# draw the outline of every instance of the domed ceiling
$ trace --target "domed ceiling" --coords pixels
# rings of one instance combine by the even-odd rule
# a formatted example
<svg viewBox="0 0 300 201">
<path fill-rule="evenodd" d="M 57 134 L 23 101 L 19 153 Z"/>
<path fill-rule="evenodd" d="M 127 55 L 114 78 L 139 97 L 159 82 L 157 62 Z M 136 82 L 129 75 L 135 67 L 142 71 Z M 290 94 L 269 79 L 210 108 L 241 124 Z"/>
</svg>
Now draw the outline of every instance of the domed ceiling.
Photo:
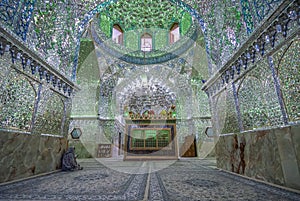
<svg viewBox="0 0 300 201">
<path fill-rule="evenodd" d="M 170 28 L 174 22 L 178 22 L 182 17 L 184 13 L 182 9 L 180 9 L 169 1 L 167 0 L 143 0 L 133 1 L 123 0 L 119 0 L 118 2 L 109 5 L 104 11 L 104 15 L 110 19 L 113 24 L 119 24 L 125 31 L 128 30 L 144 28 L 154 27 L 166 29 L 170 29 Z"/>
<path fill-rule="evenodd" d="M 187 13 L 182 14 L 182 9 L 194 16 L 204 32 L 205 43 L 209 61 L 209 69 L 212 74 L 221 67 L 249 36 L 282 2 L 290 2 L 281 0 L 265 1 L 205 0 L 97 0 L 69 0 L 59 1 L 55 0 L 37 1 L 30 0 L 22 1 L 14 0 L 16 1 L 1 1 L 0 7 L 1 13 L 0 22 L 16 35 L 50 64 L 63 74 L 73 80 L 76 80 L 76 72 L 79 50 L 80 39 L 86 30 L 91 19 L 98 13 L 103 16 L 112 20 L 108 22 L 120 23 L 123 29 L 127 30 L 134 27 L 163 26 L 170 28 L 170 24 Z"/>
<path fill-rule="evenodd" d="M 168 0 L 144 0 L 132 1 L 120 0 L 106 6 L 102 11 L 95 15 L 89 26 L 90 28 L 91 38 L 103 49 L 108 53 L 126 62 L 141 65 L 161 63 L 176 58 L 190 48 L 202 33 L 196 19 L 192 17 L 189 13 L 182 8 Z M 141 36 L 145 32 L 152 36 L 152 50 L 146 53 L 142 51 L 140 46 Z M 116 43 L 112 40 L 113 30 L 113 25 L 118 24 L 123 31 L 122 44 Z M 178 26 L 178 38 L 175 43 L 169 42 L 170 32 L 170 28 Z"/>
</svg>

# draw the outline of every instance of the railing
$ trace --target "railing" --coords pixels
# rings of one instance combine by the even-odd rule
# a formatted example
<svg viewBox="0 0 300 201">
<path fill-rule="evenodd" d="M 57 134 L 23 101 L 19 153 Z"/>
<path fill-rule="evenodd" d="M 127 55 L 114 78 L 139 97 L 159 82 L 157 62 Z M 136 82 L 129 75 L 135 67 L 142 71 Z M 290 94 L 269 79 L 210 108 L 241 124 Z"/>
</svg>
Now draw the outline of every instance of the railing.
<svg viewBox="0 0 300 201">
<path fill-rule="evenodd" d="M 67 97 L 70 97 L 73 91 L 79 90 L 79 87 L 74 84 L 71 80 L 64 76 L 32 50 L 27 47 L 21 40 L 13 36 L 14 34 L 5 28 L 0 23 L 0 54 L 1 56 L 6 53 L 11 55 L 11 63 L 14 64 L 17 62 L 21 63 L 23 69 L 19 69 L 25 74 L 27 74 L 26 70 L 30 69 L 32 75 L 38 75 L 39 81 L 45 80 L 53 90 Z"/>
<path fill-rule="evenodd" d="M 254 66 L 256 62 L 261 60 L 261 58 L 270 55 L 280 48 L 284 43 L 286 43 L 296 35 L 299 34 L 299 6 L 299 2 L 295 1 L 284 1 L 274 13 L 267 19 L 264 22 L 249 38 L 222 68 L 217 72 L 203 85 L 202 90 L 206 91 L 209 96 L 216 94 L 224 89 L 229 82 L 232 82 L 242 77 Z M 289 24 L 294 22 L 298 22 L 298 26 L 293 29 L 289 29 Z M 286 39 L 281 41 L 280 40 L 282 35 Z"/>
<path fill-rule="evenodd" d="M 248 39 L 223 67 L 217 72 L 203 85 L 202 89 L 208 94 L 212 109 L 213 116 L 214 132 L 218 134 L 223 134 L 254 129 L 276 127 L 290 124 L 299 123 L 299 120 L 291 118 L 288 109 L 291 108 L 290 102 L 298 100 L 299 95 L 293 91 L 283 91 L 285 86 L 280 85 L 286 80 L 280 77 L 281 72 L 276 73 L 282 64 L 280 62 L 276 64 L 274 55 L 279 54 L 280 50 L 289 49 L 284 46 L 299 40 L 300 32 L 300 15 L 299 11 L 300 5 L 300 1 L 294 0 L 292 1 L 283 1 L 273 13 L 267 18 L 263 22 L 260 27 L 256 29 Z M 298 54 L 289 56 L 295 60 L 296 64 L 289 64 L 288 67 L 297 69 L 297 65 L 299 65 Z M 294 103 L 292 110 L 297 110 L 297 103 Z M 253 102 L 251 108 L 247 107 Z M 287 75 L 291 80 L 292 75 Z M 298 78 L 295 78 L 295 82 L 297 83 Z M 298 119 L 300 117 L 298 109 Z M 285 95 L 290 94 L 292 97 Z"/>
</svg>

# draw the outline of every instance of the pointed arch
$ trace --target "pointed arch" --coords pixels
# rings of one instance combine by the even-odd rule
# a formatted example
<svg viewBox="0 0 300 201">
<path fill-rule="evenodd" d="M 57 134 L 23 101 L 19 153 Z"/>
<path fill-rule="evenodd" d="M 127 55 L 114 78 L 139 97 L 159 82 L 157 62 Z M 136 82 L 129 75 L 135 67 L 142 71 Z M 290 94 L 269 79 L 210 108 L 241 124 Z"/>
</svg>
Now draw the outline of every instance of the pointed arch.
<svg viewBox="0 0 300 201">
<path fill-rule="evenodd" d="M 98 13 L 100 13 L 111 4 L 114 3 L 118 2 L 118 0 L 112 0 L 108 2 L 102 2 L 89 11 L 79 23 L 76 42 L 75 57 L 74 55 L 73 65 L 72 80 L 75 81 L 76 79 L 76 70 L 78 65 L 77 65 L 79 54 L 80 44 L 80 40 L 83 32 L 87 27 L 88 22 Z M 205 22 L 202 16 L 200 16 L 199 12 L 191 7 L 191 6 L 185 3 L 181 0 L 169 0 L 170 2 L 176 4 L 174 5 L 178 7 L 189 13 L 197 20 L 199 24 L 204 35 L 205 40 L 206 44 L 206 51 L 208 59 L 208 66 L 210 72 L 211 70 L 211 63 L 209 58 L 210 52 L 208 46 L 207 32 L 205 24 Z"/>
<path fill-rule="evenodd" d="M 114 26 L 113 24 L 112 36 L 112 40 L 118 44 L 123 45 L 124 32 L 123 31 L 121 27 L 117 24 L 115 24 Z"/>
<path fill-rule="evenodd" d="M 180 32 L 179 25 L 178 23 L 174 23 L 171 27 L 170 31 L 169 32 L 169 44 L 173 44 L 174 43 L 180 39 Z"/>
<path fill-rule="evenodd" d="M 148 33 L 144 33 L 141 37 L 141 51 L 148 52 L 150 52 L 152 49 L 152 36 Z"/>
</svg>

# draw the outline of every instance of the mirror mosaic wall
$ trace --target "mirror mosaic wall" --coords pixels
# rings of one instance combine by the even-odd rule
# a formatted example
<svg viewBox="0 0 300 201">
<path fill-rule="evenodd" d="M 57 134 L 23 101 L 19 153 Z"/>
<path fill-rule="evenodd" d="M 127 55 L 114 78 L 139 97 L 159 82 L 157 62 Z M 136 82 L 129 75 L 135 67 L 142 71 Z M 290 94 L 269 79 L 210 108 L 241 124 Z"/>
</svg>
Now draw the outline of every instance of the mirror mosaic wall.
<svg viewBox="0 0 300 201">
<path fill-rule="evenodd" d="M 5 130 L 18 131 L 28 133 L 47 134 L 59 136 L 66 136 L 65 130 L 69 126 L 64 122 L 69 118 L 67 114 L 71 109 L 68 95 L 64 94 L 63 89 L 56 91 L 51 84 L 46 81 L 46 79 L 40 79 L 39 73 L 32 73 L 32 69 L 27 68 L 23 68 L 22 64 L 20 60 L 15 61 L 12 65 L 11 60 L 11 54 L 5 51 L 1 56 L 1 74 L 0 87 L 1 85 L 0 106 L 1 112 L 0 117 L 1 129 Z"/>
<path fill-rule="evenodd" d="M 151 5 L 146 8 L 152 11 L 149 15 L 157 18 L 156 5 L 161 5 L 163 10 L 171 9 L 172 11 L 167 19 L 159 24 L 164 26 L 179 16 L 179 13 L 183 11 L 189 13 L 200 22 L 202 30 L 204 33 L 207 53 L 208 53 L 210 73 L 214 73 L 228 60 L 230 55 L 235 52 L 260 25 L 282 2 L 282 0 L 264 1 L 250 1 L 246 0 L 238 1 L 211 1 L 187 0 L 181 1 L 177 0 L 163 1 L 157 4 L 157 0 L 137 1 L 132 2 L 112 0 L 108 1 L 100 0 L 96 1 L 84 0 L 45 1 L 28 0 L 24 1 L 5 1 L 0 5 L 1 15 L 0 19 L 3 25 L 24 42 L 34 51 L 44 58 L 57 69 L 68 77 L 75 78 L 79 48 L 79 41 L 90 19 L 97 13 L 115 8 L 114 13 L 124 13 L 124 20 L 130 19 L 129 13 L 133 13 L 135 9 L 141 5 L 147 4 Z M 144 13 L 141 9 L 140 11 L 135 13 Z M 131 4 L 135 4 L 139 6 L 131 6 Z M 115 14 L 110 17 L 114 19 Z M 160 22 L 160 20 L 151 22 Z"/>
<path fill-rule="evenodd" d="M 182 119 L 213 116 L 213 125 L 218 134 L 299 123 L 299 57 L 297 53 L 299 48 L 299 2 L 275 0 L 271 1 L 217 1 L 179 0 L 162 1 L 162 7 L 171 9 L 170 16 L 161 22 L 156 15 L 157 6 L 154 0 L 134 1 L 134 5 L 145 5 L 150 11 L 149 15 L 156 19 L 146 26 L 140 20 L 124 25 L 124 30 L 130 32 L 125 38 L 125 46 L 135 49 L 139 45 L 131 41 L 138 41 L 140 30 L 153 28 L 158 40 L 157 45 L 167 42 L 165 35 L 171 24 L 175 22 L 182 22 L 180 27 L 183 38 L 173 45 L 166 56 L 156 60 L 162 54 L 153 51 L 148 62 L 142 63 L 141 51 L 127 51 L 105 40 L 106 46 L 101 45 L 95 36 L 110 36 L 108 27 L 116 23 L 123 24 L 134 10 L 127 1 L 90 1 L 86 0 L 44 1 L 28 0 L 24 1 L 5 1 L 0 5 L 1 38 L 0 55 L 1 67 L 1 128 L 8 129 L 12 128 L 28 132 L 49 133 L 62 136 L 68 121 L 71 108 L 69 99 L 75 83 L 82 87 L 82 97 L 92 97 L 73 101 L 74 114 L 82 115 L 86 111 L 100 118 L 113 119 L 122 114 L 129 95 L 141 88 L 141 82 L 151 88 L 155 80 L 171 96 L 172 91 L 177 99 L 171 101 L 176 107 L 176 117 Z M 84 50 L 87 57 L 92 50 L 97 62 L 89 64 L 98 70 L 100 76 L 96 76 L 86 84 L 87 78 L 82 77 L 80 72 L 88 71 L 82 68 Z M 49 115 L 55 115 L 47 129 L 45 121 Z M 116 47 L 122 55 L 113 55 L 106 51 L 112 51 Z M 124 14 L 123 22 L 115 17 L 118 13 Z M 30 62 L 30 55 L 35 55 L 37 63 Z M 85 39 L 89 43 L 89 47 L 83 46 Z M 193 129 L 198 128 L 198 123 L 193 123 Z M 7 40 L 7 32 L 13 39 Z M 136 12 L 140 16 L 145 12 Z M 26 47 L 28 52 L 19 47 Z M 189 45 L 183 45 L 188 40 Z M 108 19 L 106 25 L 104 18 Z"/>
<path fill-rule="evenodd" d="M 299 57 L 297 53 L 299 49 L 299 17 L 296 13 L 300 5 L 296 2 L 284 3 L 280 4 L 277 13 L 265 20 L 259 30 L 254 32 L 243 46 L 223 68 L 219 71 L 221 75 L 215 75 L 204 88 L 209 93 L 212 105 L 215 129 L 216 133 L 234 133 L 238 131 L 242 131 L 273 128 L 290 125 L 299 124 L 299 108 L 297 103 L 299 100 Z M 224 102 L 229 100 L 227 96 L 225 99 L 225 94 L 229 94 L 233 99 L 226 107 Z M 232 121 L 228 114 L 234 114 L 236 120 Z M 232 129 L 221 131 L 226 126 L 232 127 Z M 219 99 L 223 100 L 218 104 Z M 212 79 L 214 83 L 211 84 Z"/>
<path fill-rule="evenodd" d="M 88 150 L 87 157 L 94 154 L 100 144 L 124 144 L 125 123 L 124 119 L 139 118 L 160 118 L 176 122 L 178 137 L 178 148 L 184 147 L 185 141 L 190 136 L 195 139 L 199 157 L 205 157 L 208 153 L 201 152 L 205 141 L 213 147 L 218 140 L 218 146 L 215 150 L 220 168 L 229 170 L 241 161 L 241 156 L 248 158 L 245 171 L 247 176 L 263 175 L 268 181 L 276 183 L 278 179 L 262 159 L 271 158 L 278 162 L 273 167 L 282 167 L 284 178 L 279 178 L 288 185 L 288 181 L 294 181 L 298 178 L 289 171 L 291 167 L 299 169 L 298 138 L 300 118 L 299 47 L 300 20 L 298 0 L 239 0 L 136 0 L 132 1 L 120 0 L 49 0 L 45 1 L 29 0 L 5 0 L 0 3 L 0 146 L 2 158 L 0 165 L 4 174 L 0 174 L 0 182 L 53 171 L 60 168 L 61 158 L 70 141 L 70 132 L 75 128 L 80 128 L 82 132 L 81 141 Z M 119 45 L 112 38 L 113 26 L 119 24 L 121 36 L 116 41 L 122 40 Z M 142 41 L 149 42 L 151 37 L 151 51 L 142 45 Z M 174 35 L 173 28 L 178 26 L 179 34 Z M 231 151 L 235 142 L 239 146 Z M 252 141 L 254 135 L 260 142 Z M 261 137 L 261 132 L 269 134 Z M 289 146 L 281 146 L 282 141 Z M 180 40 L 174 41 L 175 36 Z"/>
</svg>

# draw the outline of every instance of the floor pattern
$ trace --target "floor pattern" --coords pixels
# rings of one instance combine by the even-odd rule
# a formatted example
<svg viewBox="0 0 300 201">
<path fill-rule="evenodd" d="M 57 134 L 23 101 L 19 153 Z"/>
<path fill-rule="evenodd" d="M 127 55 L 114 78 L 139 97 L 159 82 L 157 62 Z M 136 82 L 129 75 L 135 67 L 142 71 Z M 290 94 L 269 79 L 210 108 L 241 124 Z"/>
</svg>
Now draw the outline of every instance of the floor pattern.
<svg viewBox="0 0 300 201">
<path fill-rule="evenodd" d="M 163 170 L 152 174 L 151 177 L 151 191 L 149 200 L 190 201 L 194 200 L 209 201 L 221 200 L 222 201 L 247 201 L 245 200 L 254 201 L 264 201 L 268 200 L 277 201 L 285 201 L 300 200 L 300 195 L 272 186 L 257 182 L 222 171 L 201 165 L 201 163 L 193 161 L 186 161 L 184 162 L 179 162 Z"/>
<path fill-rule="evenodd" d="M 79 200 L 83 201 L 88 200 L 142 200 L 144 197 L 144 192 L 146 187 L 147 175 L 143 174 L 132 174 L 132 175 L 120 173 L 106 168 L 102 168 L 97 170 L 93 169 L 93 170 L 86 168 L 86 170 L 69 172 L 60 172 L 36 178 L 1 186 L 0 189 L 0 200 L 75 200 Z"/>
<path fill-rule="evenodd" d="M 82 201 L 89 200 L 124 200 L 134 201 L 138 200 L 163 201 L 192 201 L 196 200 L 205 201 L 236 201 L 240 200 L 247 201 L 263 201 L 267 200 L 286 201 L 300 201 L 300 194 L 241 177 L 213 168 L 215 164 L 212 160 L 183 159 L 176 162 L 163 169 L 159 168 L 167 161 L 128 162 L 118 161 L 110 161 L 117 166 L 122 166 L 124 170 L 135 167 L 135 170 L 144 169 L 140 175 L 138 171 L 132 174 L 116 171 L 103 165 L 92 159 L 81 162 L 85 170 L 68 172 L 60 172 L 6 184 L 0 184 L 0 201 L 24 200 L 29 201 L 33 200 L 38 201 L 53 200 L 57 201 L 68 200 L 78 200 Z M 145 174 L 145 168 L 148 168 L 148 173 Z"/>
</svg>

